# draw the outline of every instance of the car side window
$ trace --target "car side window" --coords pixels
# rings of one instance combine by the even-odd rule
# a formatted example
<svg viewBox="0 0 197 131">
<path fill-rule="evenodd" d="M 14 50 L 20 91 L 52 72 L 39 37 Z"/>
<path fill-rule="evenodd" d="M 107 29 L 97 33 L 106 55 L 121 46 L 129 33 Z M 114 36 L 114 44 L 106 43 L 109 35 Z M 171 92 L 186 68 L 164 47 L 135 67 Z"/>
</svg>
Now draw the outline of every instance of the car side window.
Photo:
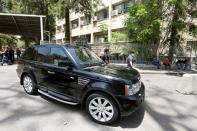
<svg viewBox="0 0 197 131">
<path fill-rule="evenodd" d="M 35 60 L 35 57 L 36 51 L 34 47 L 31 47 L 27 48 L 25 52 L 23 54 L 21 58 L 25 60 Z"/>
<path fill-rule="evenodd" d="M 68 66 L 64 64 L 69 61 L 70 61 L 70 60 L 62 48 L 58 47 L 52 47 L 50 51 L 50 62 L 55 65 L 58 66 L 59 66 L 63 67 Z"/>
<path fill-rule="evenodd" d="M 37 53 L 37 61 L 39 62 L 43 62 L 47 63 L 50 61 L 48 60 L 49 58 L 48 59 L 49 49 L 46 47 L 39 47 Z"/>
</svg>

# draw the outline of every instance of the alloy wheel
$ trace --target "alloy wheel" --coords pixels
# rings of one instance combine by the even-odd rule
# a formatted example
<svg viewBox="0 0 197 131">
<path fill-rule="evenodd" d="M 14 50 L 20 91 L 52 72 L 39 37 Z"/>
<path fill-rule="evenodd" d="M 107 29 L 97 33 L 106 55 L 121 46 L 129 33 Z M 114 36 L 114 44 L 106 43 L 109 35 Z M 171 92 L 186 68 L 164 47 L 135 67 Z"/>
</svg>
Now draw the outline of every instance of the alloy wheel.
<svg viewBox="0 0 197 131">
<path fill-rule="evenodd" d="M 25 76 L 23 80 L 23 82 L 24 88 L 26 92 L 31 93 L 33 88 L 33 84 L 32 80 L 29 76 Z"/>
<path fill-rule="evenodd" d="M 104 98 L 100 97 L 95 97 L 97 98 L 92 99 L 89 104 L 89 111 L 92 117 L 98 121 L 101 122 L 106 122 L 111 120 L 114 114 L 114 109 L 111 103 L 111 102 Z"/>
</svg>

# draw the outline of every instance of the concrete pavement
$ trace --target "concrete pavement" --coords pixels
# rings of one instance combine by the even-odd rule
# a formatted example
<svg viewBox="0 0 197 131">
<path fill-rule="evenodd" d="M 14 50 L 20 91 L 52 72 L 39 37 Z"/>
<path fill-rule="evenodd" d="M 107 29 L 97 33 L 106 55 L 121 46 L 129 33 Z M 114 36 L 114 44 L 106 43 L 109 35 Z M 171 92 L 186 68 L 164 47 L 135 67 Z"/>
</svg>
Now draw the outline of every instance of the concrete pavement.
<svg viewBox="0 0 197 131">
<path fill-rule="evenodd" d="M 19 84 L 19 80 L 15 72 L 16 66 L 6 66 L 0 67 L 0 131 L 70 131 L 138 131 L 196 131 L 197 127 L 197 95 L 184 95 L 176 91 L 185 88 L 190 88 L 197 85 L 197 80 L 196 76 L 180 76 L 168 74 L 142 74 L 142 79 L 145 84 L 146 88 L 146 101 L 144 105 L 136 112 L 130 116 L 122 119 L 114 125 L 108 126 L 100 125 L 94 122 L 88 118 L 85 112 L 81 110 L 79 106 L 72 106 L 63 104 L 55 101 L 44 96 L 30 96 L 24 93 L 23 89 Z"/>
</svg>

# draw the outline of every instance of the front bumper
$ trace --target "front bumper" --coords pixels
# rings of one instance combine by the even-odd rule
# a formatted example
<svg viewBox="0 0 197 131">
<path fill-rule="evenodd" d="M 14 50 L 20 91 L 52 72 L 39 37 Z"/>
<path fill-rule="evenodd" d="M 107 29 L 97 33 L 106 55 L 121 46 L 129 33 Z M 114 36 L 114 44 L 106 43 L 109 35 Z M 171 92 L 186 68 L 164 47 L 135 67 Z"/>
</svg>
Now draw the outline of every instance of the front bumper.
<svg viewBox="0 0 197 131">
<path fill-rule="evenodd" d="M 145 87 L 143 83 L 140 89 L 140 91 L 139 91 L 134 95 L 126 97 L 127 96 L 118 96 L 116 97 L 119 103 L 119 107 L 121 116 L 128 116 L 130 115 L 137 110 L 140 106 L 141 105 L 142 105 L 145 99 Z"/>
</svg>

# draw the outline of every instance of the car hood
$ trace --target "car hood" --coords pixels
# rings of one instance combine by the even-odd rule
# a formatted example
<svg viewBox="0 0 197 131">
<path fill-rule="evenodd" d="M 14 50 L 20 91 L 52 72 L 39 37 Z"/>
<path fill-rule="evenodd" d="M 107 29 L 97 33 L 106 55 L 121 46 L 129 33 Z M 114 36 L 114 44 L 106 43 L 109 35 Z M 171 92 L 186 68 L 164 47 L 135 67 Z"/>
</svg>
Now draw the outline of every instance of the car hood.
<svg viewBox="0 0 197 131">
<path fill-rule="evenodd" d="M 127 68 L 123 66 L 114 65 L 112 64 L 108 64 L 110 65 L 100 66 L 96 66 L 84 68 L 84 71 L 92 72 L 94 73 L 98 73 L 104 75 L 108 75 L 114 77 L 123 79 L 128 80 L 133 80 L 138 79 L 138 78 L 140 75 L 138 71 L 132 68 Z"/>
</svg>

